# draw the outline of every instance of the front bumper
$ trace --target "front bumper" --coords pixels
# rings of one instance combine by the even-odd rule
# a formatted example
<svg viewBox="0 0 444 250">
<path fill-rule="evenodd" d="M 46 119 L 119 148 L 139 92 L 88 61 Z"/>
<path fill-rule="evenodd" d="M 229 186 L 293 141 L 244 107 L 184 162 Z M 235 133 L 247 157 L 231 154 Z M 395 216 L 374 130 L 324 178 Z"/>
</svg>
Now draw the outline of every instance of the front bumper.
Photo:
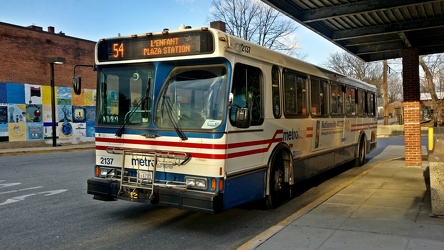
<svg viewBox="0 0 444 250">
<path fill-rule="evenodd" d="M 212 193 L 190 190 L 175 189 L 164 187 L 155 187 L 154 196 L 150 198 L 151 190 L 144 188 L 133 188 L 123 187 L 119 194 L 120 184 L 118 181 L 108 179 L 96 178 L 87 179 L 87 193 L 93 195 L 95 199 L 106 201 L 114 201 L 118 199 L 130 200 L 131 201 L 148 203 L 188 210 L 212 213 L 216 213 L 223 210 L 223 194 L 219 193 Z"/>
</svg>

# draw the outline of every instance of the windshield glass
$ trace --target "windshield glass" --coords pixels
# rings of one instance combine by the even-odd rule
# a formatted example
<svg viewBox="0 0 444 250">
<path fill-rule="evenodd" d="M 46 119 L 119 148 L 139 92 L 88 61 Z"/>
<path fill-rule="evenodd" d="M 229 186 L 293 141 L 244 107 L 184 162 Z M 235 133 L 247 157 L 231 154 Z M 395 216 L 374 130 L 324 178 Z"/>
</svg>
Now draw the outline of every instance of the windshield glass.
<svg viewBox="0 0 444 250">
<path fill-rule="evenodd" d="M 154 66 L 151 64 L 138 65 L 99 68 L 99 83 L 97 91 L 97 121 L 99 125 L 109 125 L 146 126 L 150 123 L 152 107 L 151 96 L 154 76 Z"/>
<path fill-rule="evenodd" d="M 220 125 L 224 116 L 226 103 L 227 81 L 226 69 L 224 65 L 217 65 L 213 66 L 205 65 L 207 66 L 183 67 L 179 67 L 173 70 L 168 78 L 164 87 L 161 91 L 156 105 L 155 122 L 156 126 L 164 128 L 185 129 L 213 129 Z"/>
</svg>

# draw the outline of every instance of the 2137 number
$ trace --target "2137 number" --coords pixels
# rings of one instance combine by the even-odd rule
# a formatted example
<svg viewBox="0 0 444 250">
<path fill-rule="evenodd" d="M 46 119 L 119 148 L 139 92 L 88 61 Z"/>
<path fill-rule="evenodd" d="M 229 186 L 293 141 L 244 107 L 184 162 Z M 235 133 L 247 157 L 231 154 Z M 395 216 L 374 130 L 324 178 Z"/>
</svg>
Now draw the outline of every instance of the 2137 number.
<svg viewBox="0 0 444 250">
<path fill-rule="evenodd" d="M 112 165 L 113 162 L 113 158 L 104 157 L 100 157 L 100 164 L 105 165 Z"/>
</svg>

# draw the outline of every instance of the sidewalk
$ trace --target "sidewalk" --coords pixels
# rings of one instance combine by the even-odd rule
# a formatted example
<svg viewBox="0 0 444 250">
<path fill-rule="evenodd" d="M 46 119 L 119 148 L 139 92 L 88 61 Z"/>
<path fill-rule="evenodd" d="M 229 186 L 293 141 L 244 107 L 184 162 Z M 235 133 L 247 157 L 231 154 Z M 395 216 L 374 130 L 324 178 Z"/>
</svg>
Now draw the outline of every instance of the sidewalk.
<svg viewBox="0 0 444 250">
<path fill-rule="evenodd" d="M 237 249 L 341 249 L 444 249 L 444 218 L 435 218 L 431 216 L 430 192 L 425 181 L 424 172 L 428 167 L 429 162 L 423 162 L 423 167 L 406 167 L 403 158 L 404 146 L 389 146 L 370 162 L 376 161 L 384 156 L 393 160 L 383 161 L 374 165 L 352 180 L 331 191 L 278 224 L 249 241 Z"/>
<path fill-rule="evenodd" d="M 29 154 L 38 153 L 51 152 L 62 151 L 67 152 L 83 150 L 92 150 L 96 147 L 94 142 L 88 142 L 90 143 L 68 144 L 63 144 L 56 147 L 52 147 L 52 143 L 51 145 L 41 143 L 37 146 L 29 147 L 29 145 L 25 145 L 28 147 L 19 147 L 15 144 L 11 143 L 9 148 L 0 148 L 0 156 L 6 156 L 22 154 Z"/>
</svg>

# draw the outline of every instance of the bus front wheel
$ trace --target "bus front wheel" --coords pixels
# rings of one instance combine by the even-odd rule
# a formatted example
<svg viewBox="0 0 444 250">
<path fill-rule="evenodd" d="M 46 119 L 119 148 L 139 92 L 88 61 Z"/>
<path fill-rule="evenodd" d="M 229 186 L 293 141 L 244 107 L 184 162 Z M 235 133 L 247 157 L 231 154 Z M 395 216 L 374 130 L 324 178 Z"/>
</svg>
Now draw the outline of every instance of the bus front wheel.
<svg viewBox="0 0 444 250">
<path fill-rule="evenodd" d="M 269 177 L 269 194 L 266 200 L 266 204 L 267 208 L 276 208 L 279 206 L 290 197 L 290 190 L 289 183 L 285 181 L 285 173 L 284 160 L 282 155 L 283 153 L 282 151 L 281 154 L 277 154 L 274 159 L 272 163 L 270 172 Z"/>
</svg>

